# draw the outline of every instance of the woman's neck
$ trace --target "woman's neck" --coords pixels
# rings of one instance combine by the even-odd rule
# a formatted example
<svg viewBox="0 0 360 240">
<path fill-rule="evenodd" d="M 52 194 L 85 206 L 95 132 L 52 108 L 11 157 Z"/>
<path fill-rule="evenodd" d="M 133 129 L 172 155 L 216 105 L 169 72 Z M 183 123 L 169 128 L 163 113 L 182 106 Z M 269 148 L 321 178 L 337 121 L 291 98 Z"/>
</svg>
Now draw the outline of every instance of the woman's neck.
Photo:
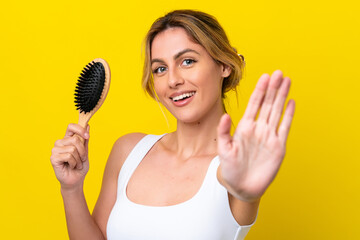
<svg viewBox="0 0 360 240">
<path fill-rule="evenodd" d="M 188 159 L 195 156 L 216 155 L 217 153 L 217 127 L 221 117 L 224 113 L 222 106 L 214 111 L 212 111 L 201 119 L 197 121 L 192 123 L 188 123 L 182 122 L 178 120 L 177 125 L 177 130 L 169 135 L 169 141 L 167 145 L 168 146 L 177 154 L 180 159 Z"/>
</svg>

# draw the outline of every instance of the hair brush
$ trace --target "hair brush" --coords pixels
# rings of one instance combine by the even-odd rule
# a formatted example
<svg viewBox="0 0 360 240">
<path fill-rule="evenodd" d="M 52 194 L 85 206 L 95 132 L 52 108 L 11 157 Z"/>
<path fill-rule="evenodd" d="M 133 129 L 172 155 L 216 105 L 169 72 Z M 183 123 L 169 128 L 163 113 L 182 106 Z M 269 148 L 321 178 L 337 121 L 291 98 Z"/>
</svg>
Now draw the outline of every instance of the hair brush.
<svg viewBox="0 0 360 240">
<path fill-rule="evenodd" d="M 76 110 L 79 110 L 79 119 L 78 124 L 85 128 L 87 125 L 90 119 L 100 107 L 103 103 L 107 95 L 110 85 L 110 70 L 109 66 L 105 60 L 100 58 L 97 58 L 85 66 L 81 73 L 76 86 L 75 91 L 75 102 Z M 80 137 L 81 141 L 83 139 Z"/>
</svg>

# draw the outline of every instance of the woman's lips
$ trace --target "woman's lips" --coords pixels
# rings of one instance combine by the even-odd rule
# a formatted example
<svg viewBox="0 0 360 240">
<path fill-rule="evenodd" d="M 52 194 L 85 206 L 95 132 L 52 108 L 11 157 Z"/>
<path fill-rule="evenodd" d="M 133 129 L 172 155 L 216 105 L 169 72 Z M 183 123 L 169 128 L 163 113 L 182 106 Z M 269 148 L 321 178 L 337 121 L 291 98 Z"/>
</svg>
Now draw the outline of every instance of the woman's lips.
<svg viewBox="0 0 360 240">
<path fill-rule="evenodd" d="M 189 92 L 180 94 L 177 94 L 169 98 L 171 99 L 173 104 L 178 107 L 181 107 L 186 105 L 192 101 L 194 97 L 195 93 L 194 90 L 193 92 Z"/>
</svg>

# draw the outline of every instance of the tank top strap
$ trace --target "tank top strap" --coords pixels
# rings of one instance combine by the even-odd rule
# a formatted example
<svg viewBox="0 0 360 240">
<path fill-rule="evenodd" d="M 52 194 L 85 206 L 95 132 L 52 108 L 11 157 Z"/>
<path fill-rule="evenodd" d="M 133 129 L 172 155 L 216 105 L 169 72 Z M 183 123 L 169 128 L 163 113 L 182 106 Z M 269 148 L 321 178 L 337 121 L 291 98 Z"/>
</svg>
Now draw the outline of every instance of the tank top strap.
<svg viewBox="0 0 360 240">
<path fill-rule="evenodd" d="M 209 174 L 214 175 L 218 174 L 217 173 L 217 170 L 220 164 L 220 160 L 218 155 L 216 156 L 212 159 L 212 161 L 209 166 Z"/>
<path fill-rule="evenodd" d="M 215 156 L 210 163 L 209 167 L 208 168 L 207 173 L 204 180 L 203 185 L 205 186 L 202 186 L 206 189 L 207 193 L 210 189 L 209 188 L 213 189 L 212 190 L 219 184 L 217 178 L 217 171 L 220 164 L 220 161 L 218 156 Z"/>
<path fill-rule="evenodd" d="M 135 170 L 142 160 L 158 140 L 159 140 L 166 134 L 161 134 L 163 135 L 147 135 L 142 138 L 135 146 L 130 153 L 124 163 L 120 171 L 118 178 L 118 194 L 121 193 L 121 189 L 125 186 L 126 186 L 129 179 Z"/>
</svg>

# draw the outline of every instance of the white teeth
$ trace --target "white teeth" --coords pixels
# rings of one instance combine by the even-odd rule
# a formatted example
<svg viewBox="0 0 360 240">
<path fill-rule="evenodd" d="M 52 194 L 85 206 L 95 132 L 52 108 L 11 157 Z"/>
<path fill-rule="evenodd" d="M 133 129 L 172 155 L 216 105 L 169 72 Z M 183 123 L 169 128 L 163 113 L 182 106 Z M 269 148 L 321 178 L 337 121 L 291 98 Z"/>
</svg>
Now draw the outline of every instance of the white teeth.
<svg viewBox="0 0 360 240">
<path fill-rule="evenodd" d="M 176 101 L 178 101 L 184 99 L 184 98 L 193 96 L 195 93 L 196 92 L 191 92 L 189 93 L 185 93 L 175 97 L 171 100 Z"/>
</svg>

